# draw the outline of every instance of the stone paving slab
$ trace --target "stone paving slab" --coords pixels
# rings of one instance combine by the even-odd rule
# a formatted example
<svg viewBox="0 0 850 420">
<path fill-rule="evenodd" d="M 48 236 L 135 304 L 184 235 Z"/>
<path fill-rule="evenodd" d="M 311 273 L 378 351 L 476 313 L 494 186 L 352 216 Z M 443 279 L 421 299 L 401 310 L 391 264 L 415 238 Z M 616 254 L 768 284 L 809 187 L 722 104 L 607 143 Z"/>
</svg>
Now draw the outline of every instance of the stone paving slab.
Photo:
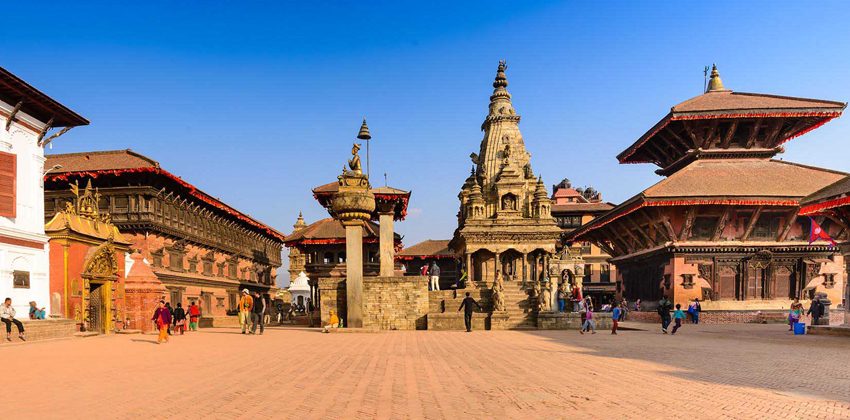
<svg viewBox="0 0 850 420">
<path fill-rule="evenodd" d="M 850 341 L 844 337 L 792 336 L 783 325 L 684 326 L 675 337 L 654 330 L 579 335 L 576 331 L 480 331 L 472 332 L 397 331 L 373 334 L 323 334 L 314 329 L 269 328 L 263 336 L 242 335 L 235 329 L 209 329 L 172 338 L 169 344 L 157 345 L 153 336 L 127 335 L 0 346 L 4 379 L 13 391 L 3 399 L 2 411 L 13 418 L 183 418 L 418 419 L 635 418 L 695 419 L 850 418 Z"/>
</svg>

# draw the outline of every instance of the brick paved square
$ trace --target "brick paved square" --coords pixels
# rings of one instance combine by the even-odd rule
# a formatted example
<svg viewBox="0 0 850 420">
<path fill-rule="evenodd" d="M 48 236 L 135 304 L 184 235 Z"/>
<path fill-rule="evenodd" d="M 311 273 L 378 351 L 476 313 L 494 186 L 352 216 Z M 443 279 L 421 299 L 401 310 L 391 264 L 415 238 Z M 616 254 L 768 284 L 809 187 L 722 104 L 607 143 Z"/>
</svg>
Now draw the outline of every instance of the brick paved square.
<svg viewBox="0 0 850 420">
<path fill-rule="evenodd" d="M 13 418 L 282 418 L 362 419 L 551 418 L 750 418 L 850 418 L 850 341 L 843 337 L 789 336 L 782 325 L 685 326 L 677 336 L 662 335 L 650 324 L 634 324 L 648 331 L 625 331 L 615 337 L 605 332 L 582 336 L 574 331 L 476 331 L 472 333 L 423 331 L 347 334 L 322 334 L 314 330 L 270 328 L 264 336 L 243 336 L 233 329 L 211 329 L 172 338 L 171 344 L 156 346 L 154 336 L 129 335 L 18 344 L 0 343 L 0 357 L 7 386 L 2 403 L 3 412 Z"/>
</svg>

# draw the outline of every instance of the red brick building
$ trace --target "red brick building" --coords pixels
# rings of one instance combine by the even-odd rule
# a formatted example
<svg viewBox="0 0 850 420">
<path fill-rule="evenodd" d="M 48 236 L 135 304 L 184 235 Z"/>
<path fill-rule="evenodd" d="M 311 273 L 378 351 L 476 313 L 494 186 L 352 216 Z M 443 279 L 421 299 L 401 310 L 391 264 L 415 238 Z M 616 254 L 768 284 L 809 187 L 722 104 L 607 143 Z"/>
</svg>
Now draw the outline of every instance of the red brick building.
<svg viewBox="0 0 850 420">
<path fill-rule="evenodd" d="M 61 169 L 45 176 L 45 214 L 48 219 L 64 207 L 70 196 L 69 184 L 75 182 L 91 182 L 99 191 L 98 207 L 101 213 L 108 213 L 133 250 L 138 250 L 167 290 L 166 300 L 175 305 L 180 301 L 185 306 L 194 301 L 198 303 L 207 322 L 223 318 L 236 309 L 240 289 L 255 290 L 268 297 L 276 291 L 275 281 L 280 264 L 284 235 L 213 197 L 164 169 L 154 160 L 129 150 L 48 155 L 47 166 L 62 165 Z"/>
</svg>

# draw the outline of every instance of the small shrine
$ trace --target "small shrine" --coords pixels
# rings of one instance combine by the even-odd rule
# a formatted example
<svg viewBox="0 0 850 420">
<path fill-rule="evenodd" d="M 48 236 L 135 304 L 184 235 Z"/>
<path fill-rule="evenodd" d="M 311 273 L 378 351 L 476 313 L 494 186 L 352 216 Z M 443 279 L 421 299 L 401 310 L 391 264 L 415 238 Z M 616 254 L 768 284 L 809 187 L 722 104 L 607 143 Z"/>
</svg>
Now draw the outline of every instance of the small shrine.
<svg viewBox="0 0 850 420">
<path fill-rule="evenodd" d="M 50 238 L 50 288 L 53 313 L 76 321 L 79 330 L 106 333 L 125 328 L 125 255 L 129 250 L 129 243 L 112 223 L 109 214 L 98 210 L 99 192 L 92 188 L 90 181 L 82 191 L 77 183 L 70 185 L 74 198 L 45 225 L 45 232 Z"/>
</svg>

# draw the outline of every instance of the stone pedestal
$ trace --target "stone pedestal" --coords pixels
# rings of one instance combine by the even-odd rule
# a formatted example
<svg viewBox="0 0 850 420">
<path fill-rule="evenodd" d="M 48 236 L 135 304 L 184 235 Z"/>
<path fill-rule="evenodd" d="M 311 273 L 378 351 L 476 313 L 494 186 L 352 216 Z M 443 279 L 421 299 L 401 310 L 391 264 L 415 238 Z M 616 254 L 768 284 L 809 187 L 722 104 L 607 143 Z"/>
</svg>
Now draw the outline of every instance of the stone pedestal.
<svg viewBox="0 0 850 420">
<path fill-rule="evenodd" d="M 394 273 L 394 212 L 381 212 L 379 216 L 380 233 L 379 236 L 380 262 L 380 277 L 392 277 Z"/>
<path fill-rule="evenodd" d="M 500 311 L 496 312 L 493 312 L 490 317 L 490 330 L 505 330 L 509 328 L 508 322 L 510 318 L 509 314 L 505 311 Z"/>
</svg>

